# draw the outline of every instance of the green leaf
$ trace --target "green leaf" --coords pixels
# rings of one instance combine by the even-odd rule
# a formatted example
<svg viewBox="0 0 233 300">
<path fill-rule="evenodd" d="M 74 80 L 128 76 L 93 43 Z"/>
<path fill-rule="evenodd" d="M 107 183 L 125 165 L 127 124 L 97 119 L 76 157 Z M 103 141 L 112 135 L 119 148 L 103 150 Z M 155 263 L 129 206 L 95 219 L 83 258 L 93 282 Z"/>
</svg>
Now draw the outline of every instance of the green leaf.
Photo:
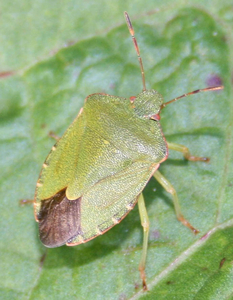
<svg viewBox="0 0 233 300">
<path fill-rule="evenodd" d="M 1 0 L 1 17 L 0 96 L 0 143 L 1 159 L 0 163 L 1 225 L 0 299 L 7 299 L 182 299 L 230 299 L 233 294 L 232 274 L 233 270 L 233 209 L 232 118 L 231 75 L 233 8 L 230 1 L 213 1 L 210 7 L 202 1 L 189 1 L 190 7 L 184 8 L 181 1 L 164 1 L 155 5 L 154 1 L 133 6 L 125 1 L 109 2 L 100 1 L 86 4 L 80 1 L 67 1 L 62 3 L 53 1 L 30 2 L 25 0 L 12 6 Z M 33 198 L 35 184 L 42 165 L 54 142 L 47 134 L 50 130 L 61 136 L 82 107 L 85 97 L 93 93 L 101 92 L 124 97 L 136 95 L 142 90 L 140 70 L 123 15 L 124 10 L 128 11 L 132 19 L 145 68 L 147 87 L 157 89 L 167 101 L 186 92 L 210 85 L 224 83 L 225 91 L 204 93 L 189 97 L 172 104 L 162 111 L 162 127 L 167 141 L 186 145 L 194 155 L 211 157 L 210 163 L 186 162 L 179 153 L 171 152 L 167 161 L 162 164 L 160 170 L 174 186 L 178 194 L 183 214 L 201 233 L 196 237 L 176 219 L 171 198 L 153 178 L 146 188 L 144 194 L 150 220 L 150 236 L 146 270 L 149 292 L 142 292 L 138 266 L 142 248 L 142 231 L 137 207 L 118 225 L 102 236 L 77 247 L 64 247 L 46 250 L 39 241 L 37 224 L 34 219 L 32 206 L 19 206 L 19 199 Z M 200 4 L 198 8 L 191 6 Z"/>
</svg>

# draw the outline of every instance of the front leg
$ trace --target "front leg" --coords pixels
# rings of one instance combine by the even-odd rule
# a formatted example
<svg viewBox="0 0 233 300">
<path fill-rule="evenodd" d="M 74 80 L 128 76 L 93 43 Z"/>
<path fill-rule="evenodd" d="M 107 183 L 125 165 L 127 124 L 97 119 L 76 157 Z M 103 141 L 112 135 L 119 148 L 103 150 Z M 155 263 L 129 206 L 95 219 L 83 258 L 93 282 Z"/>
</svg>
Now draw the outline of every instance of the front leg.
<svg viewBox="0 0 233 300">
<path fill-rule="evenodd" d="M 186 157 L 184 158 L 190 161 L 198 161 L 209 162 L 210 159 L 206 157 L 198 157 L 191 155 L 190 151 L 189 150 L 186 146 L 174 143 L 167 142 L 168 148 L 172 150 L 179 151 L 177 152 L 182 152 L 184 157 Z"/>
</svg>

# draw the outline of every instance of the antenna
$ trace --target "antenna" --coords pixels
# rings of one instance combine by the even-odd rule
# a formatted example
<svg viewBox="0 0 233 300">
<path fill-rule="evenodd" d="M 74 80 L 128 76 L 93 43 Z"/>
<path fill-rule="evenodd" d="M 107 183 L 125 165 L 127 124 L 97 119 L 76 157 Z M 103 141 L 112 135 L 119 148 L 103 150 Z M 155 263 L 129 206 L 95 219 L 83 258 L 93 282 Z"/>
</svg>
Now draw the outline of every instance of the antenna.
<svg viewBox="0 0 233 300">
<path fill-rule="evenodd" d="M 169 104 L 178 100 L 187 96 L 201 92 L 211 91 L 220 90 L 224 89 L 224 86 L 220 85 L 222 86 L 209 87 L 202 89 L 195 90 L 191 92 L 187 93 L 184 94 L 165 103 L 161 105 L 161 109 L 162 109 L 168 105 Z"/>
<path fill-rule="evenodd" d="M 144 69 L 141 56 L 140 55 L 140 51 L 137 42 L 136 37 L 134 35 L 134 30 L 129 16 L 127 12 L 124 12 L 125 17 L 130 34 L 132 38 L 133 42 L 138 58 L 140 66 L 142 79 L 143 87 L 143 91 L 147 90 L 146 89 L 145 76 Z"/>
</svg>

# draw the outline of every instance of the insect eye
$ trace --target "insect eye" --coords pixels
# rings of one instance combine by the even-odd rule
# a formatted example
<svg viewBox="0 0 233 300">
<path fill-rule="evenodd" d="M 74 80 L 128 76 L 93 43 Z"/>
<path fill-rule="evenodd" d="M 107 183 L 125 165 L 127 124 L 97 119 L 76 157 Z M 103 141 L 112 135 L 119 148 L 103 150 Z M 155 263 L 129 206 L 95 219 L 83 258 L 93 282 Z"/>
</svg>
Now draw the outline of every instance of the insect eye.
<svg viewBox="0 0 233 300">
<path fill-rule="evenodd" d="M 160 115 L 158 114 L 154 114 L 156 115 L 153 115 L 149 118 L 155 121 L 160 121 Z"/>
<path fill-rule="evenodd" d="M 131 96 L 130 98 L 130 102 L 133 104 L 136 98 L 136 96 Z"/>
</svg>

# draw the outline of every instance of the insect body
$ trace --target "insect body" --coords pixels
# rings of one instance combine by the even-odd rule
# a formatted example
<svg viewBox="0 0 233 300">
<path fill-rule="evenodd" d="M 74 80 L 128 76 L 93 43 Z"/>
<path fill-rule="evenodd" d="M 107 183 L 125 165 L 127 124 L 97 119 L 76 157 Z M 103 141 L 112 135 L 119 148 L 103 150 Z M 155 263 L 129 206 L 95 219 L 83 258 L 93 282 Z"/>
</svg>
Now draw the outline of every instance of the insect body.
<svg viewBox="0 0 233 300">
<path fill-rule="evenodd" d="M 158 170 L 159 166 L 168 156 L 168 148 L 182 152 L 187 159 L 207 161 L 206 158 L 195 157 L 190 155 L 187 147 L 166 142 L 159 122 L 161 109 L 167 105 L 163 103 L 163 98 L 156 90 L 146 90 L 143 66 L 136 40 L 134 36 L 133 28 L 127 13 L 125 13 L 128 26 L 133 39 L 140 63 L 143 82 L 143 90 L 137 97 L 124 98 L 103 94 L 92 94 L 86 98 L 84 106 L 80 111 L 77 117 L 67 130 L 61 139 L 55 144 L 43 165 L 37 184 L 34 203 L 35 218 L 39 223 L 40 238 L 43 244 L 48 247 L 57 247 L 65 244 L 71 246 L 86 242 L 105 232 L 121 221 L 138 201 L 141 222 L 144 229 L 143 252 L 139 267 L 144 289 L 147 289 L 145 271 L 145 265 L 147 249 L 149 228 L 149 222 L 142 194 L 144 188 L 149 180 L 153 176 L 159 181 L 166 190 L 172 194 L 177 218 L 186 226 L 196 233 L 198 232 L 182 215 L 180 210 L 177 196 L 174 189 Z M 220 89 L 224 88 L 221 86 L 192 92 Z M 175 101 L 186 95 L 171 100 Z"/>
<path fill-rule="evenodd" d="M 43 243 L 49 247 L 57 247 L 66 243 L 70 245 L 85 242 L 104 232 L 117 223 L 132 209 L 137 202 L 137 198 L 159 165 L 167 156 L 167 146 L 162 134 L 159 122 L 151 120 L 149 111 L 153 111 L 153 115 L 159 112 L 162 102 L 162 98 L 156 91 L 143 91 L 133 102 L 128 99 L 102 94 L 94 94 L 86 98 L 85 104 L 79 115 L 64 135 L 54 147 L 45 162 L 37 186 L 35 207 L 40 229 L 40 236 Z M 68 164 L 70 168 L 61 168 Z"/>
</svg>

